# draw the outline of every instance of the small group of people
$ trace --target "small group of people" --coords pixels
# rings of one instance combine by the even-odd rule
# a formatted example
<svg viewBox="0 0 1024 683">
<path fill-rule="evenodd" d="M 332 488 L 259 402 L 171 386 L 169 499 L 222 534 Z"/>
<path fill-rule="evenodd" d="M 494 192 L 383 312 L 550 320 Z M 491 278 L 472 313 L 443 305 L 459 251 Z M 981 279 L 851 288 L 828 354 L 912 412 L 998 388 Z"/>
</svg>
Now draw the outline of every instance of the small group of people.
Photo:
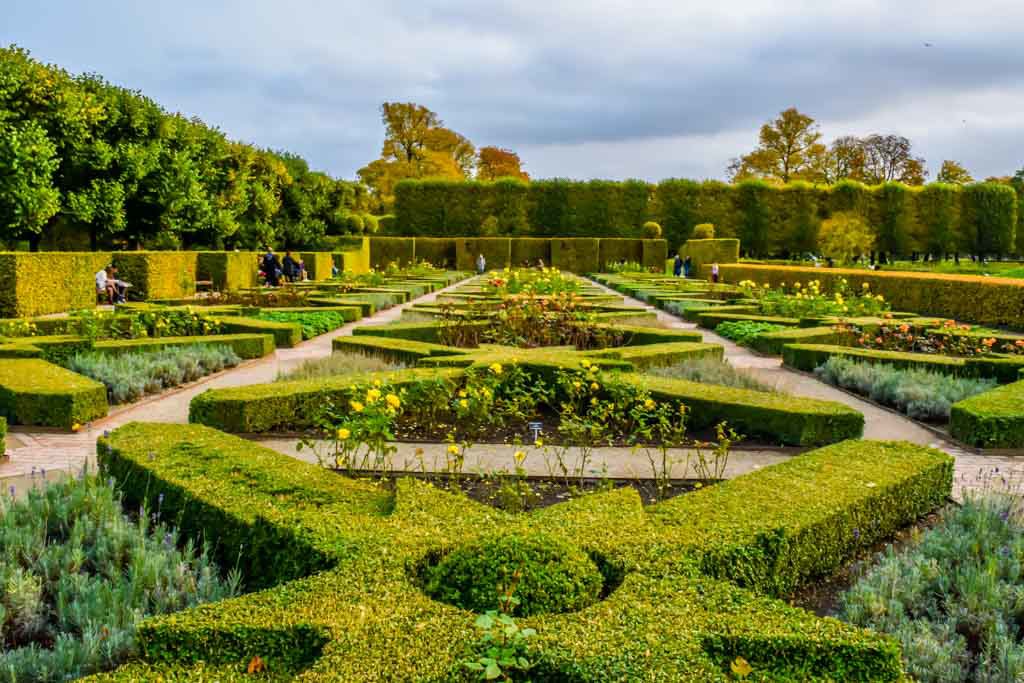
<svg viewBox="0 0 1024 683">
<path fill-rule="evenodd" d="M 305 281 L 308 277 L 305 265 L 302 259 L 293 257 L 291 251 L 286 251 L 284 258 L 279 260 L 273 249 L 268 248 L 267 252 L 261 257 L 259 267 L 260 272 L 268 286 L 278 287 L 282 279 L 287 282 Z"/>
<path fill-rule="evenodd" d="M 674 260 L 673 271 L 673 275 L 676 277 L 690 278 L 692 271 L 692 259 L 689 255 L 684 259 L 677 253 Z"/>
<path fill-rule="evenodd" d="M 125 303 L 127 290 L 131 286 L 130 283 L 123 281 L 117 278 L 118 268 L 111 263 L 98 271 L 95 275 L 95 282 L 97 295 L 97 299 L 110 304 Z"/>
</svg>

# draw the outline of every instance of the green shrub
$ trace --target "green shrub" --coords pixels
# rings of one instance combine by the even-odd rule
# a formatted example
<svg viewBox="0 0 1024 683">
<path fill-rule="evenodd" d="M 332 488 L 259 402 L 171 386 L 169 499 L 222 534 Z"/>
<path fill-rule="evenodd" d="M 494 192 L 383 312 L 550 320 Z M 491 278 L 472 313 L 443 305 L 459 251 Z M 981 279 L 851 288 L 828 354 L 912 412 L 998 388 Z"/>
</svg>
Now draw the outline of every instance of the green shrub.
<svg viewBox="0 0 1024 683">
<path fill-rule="evenodd" d="M 97 299 L 94 276 L 96 272 L 110 263 L 112 256 L 108 253 L 48 252 L 20 253 L 0 253 L 0 315 L 7 317 L 27 317 L 95 307 Z"/>
<path fill-rule="evenodd" d="M 654 221 L 646 221 L 642 227 L 642 233 L 644 238 L 653 240 L 662 238 L 662 230 L 660 225 Z"/>
<path fill-rule="evenodd" d="M 950 432 L 956 439 L 973 446 L 988 448 L 1024 448 L 1024 381 L 1014 382 L 960 401 L 952 406 L 950 417 Z"/>
<path fill-rule="evenodd" d="M 224 332 L 231 334 L 249 334 L 272 335 L 276 348 L 292 348 L 301 342 L 303 338 L 303 327 L 299 322 L 262 312 L 255 318 L 240 316 L 229 316 L 222 319 L 221 326 Z"/>
<path fill-rule="evenodd" d="M 0 414 L 11 424 L 71 428 L 107 415 L 106 387 L 100 383 L 40 359 L 0 359 Z"/>
<path fill-rule="evenodd" d="M 132 284 L 127 293 L 128 298 L 134 301 L 146 301 L 158 299 L 174 299 L 192 297 L 195 293 L 195 285 L 197 277 L 198 252 L 156 251 L 141 251 L 137 252 L 118 252 L 113 255 L 113 263 L 118 269 L 118 278 Z"/>
<path fill-rule="evenodd" d="M 306 270 L 308 279 L 316 281 L 332 279 L 334 262 L 331 252 L 302 252 L 298 255 L 302 260 Z"/>
<path fill-rule="evenodd" d="M 761 321 L 748 320 L 723 321 L 714 327 L 715 333 L 733 341 L 742 346 L 751 346 L 754 339 L 764 334 L 789 329 L 785 326 Z"/>
<path fill-rule="evenodd" d="M 830 384 L 854 391 L 884 405 L 891 406 L 915 419 L 948 421 L 951 405 L 968 397 L 990 390 L 996 386 L 995 379 L 982 379 L 960 378 L 920 369 L 900 369 L 885 365 L 860 362 L 834 355 L 814 371 L 816 376 Z"/>
<path fill-rule="evenodd" d="M 302 340 L 307 340 L 337 329 L 345 325 L 347 321 L 346 315 L 338 310 L 302 311 L 263 310 L 257 315 L 260 320 L 282 323 L 300 324 Z M 279 347 L 283 346 L 275 337 L 275 341 Z"/>
<path fill-rule="evenodd" d="M 507 238 L 460 238 L 455 240 L 456 246 L 456 253 L 455 268 L 462 271 L 471 272 L 476 271 L 476 259 L 479 254 L 484 254 L 487 270 L 500 270 L 511 265 L 511 240 Z"/>
<path fill-rule="evenodd" d="M 135 629 L 143 619 L 234 596 L 239 588 L 237 575 L 223 581 L 205 549 L 197 552 L 190 541 L 179 551 L 179 534 L 164 524 L 159 504 L 141 514 L 136 522 L 124 512 L 119 494 L 93 476 L 69 477 L 58 483 L 47 483 L 44 470 L 41 485 L 30 487 L 26 498 L 0 497 L 0 581 L 4 586 L 0 623 L 6 640 L 0 658 L 0 676 L 14 682 L 62 681 L 118 666 L 135 653 Z"/>
<path fill-rule="evenodd" d="M 106 386 L 108 399 L 111 404 L 132 403 L 146 395 L 159 393 L 166 389 L 197 380 L 202 377 L 237 365 L 241 360 L 229 346 L 196 345 L 183 347 L 168 347 L 157 351 L 145 352 L 134 352 L 112 355 L 100 351 L 77 355 L 70 359 L 67 366 L 71 371 L 98 381 Z"/>
<path fill-rule="evenodd" d="M 512 267 L 529 266 L 536 266 L 541 260 L 547 266 L 552 265 L 551 250 L 551 240 L 542 238 L 511 238 L 511 263 Z"/>
<path fill-rule="evenodd" d="M 339 352 L 375 357 L 393 364 L 405 364 L 414 365 L 418 360 L 434 355 L 453 355 L 460 354 L 461 350 L 437 344 L 394 337 L 380 337 L 361 335 L 359 336 L 339 337 L 332 340 L 332 350 Z"/>
<path fill-rule="evenodd" d="M 703 240 L 689 239 L 679 250 L 679 254 L 684 259 L 690 257 L 694 274 L 700 273 L 702 268 L 709 269 L 714 263 L 723 264 L 736 263 L 739 259 L 740 241 L 732 238 L 720 238 Z"/>
<path fill-rule="evenodd" d="M 345 219 L 345 227 L 348 232 L 352 234 L 360 234 L 364 232 L 365 228 L 364 220 L 362 215 L 354 213 L 349 213 Z"/>
<path fill-rule="evenodd" d="M 628 489 L 585 496 L 528 515 L 514 516 L 407 478 L 397 481 L 393 494 L 369 482 L 335 476 L 242 439 L 197 426 L 131 424 L 117 430 L 97 444 L 101 465 L 120 483 L 133 503 L 164 496 L 163 507 L 190 534 L 216 533 L 224 556 L 271 590 L 145 622 L 139 633 L 139 663 L 100 681 L 126 681 L 141 674 L 180 681 L 190 674 L 242 670 L 257 654 L 277 671 L 337 681 L 364 681 L 404 675 L 425 680 L 466 680 L 466 649 L 479 637 L 472 627 L 473 616 L 431 600 L 414 585 L 414 566 L 436 549 L 462 547 L 486 536 L 547 534 L 628 571 L 617 589 L 587 610 L 524 618 L 522 626 L 536 628 L 534 680 L 617 680 L 728 681 L 730 665 L 741 655 L 761 678 L 774 680 L 898 681 L 902 675 L 896 641 L 794 608 L 768 596 L 789 594 L 796 585 L 831 573 L 851 558 L 944 502 L 951 489 L 952 459 L 943 453 L 903 443 L 850 441 L 644 509 L 636 492 Z"/>
<path fill-rule="evenodd" d="M 250 288 L 258 286 L 258 265 L 259 254 L 255 252 L 197 252 L 197 279 L 211 281 L 213 290 L 225 292 Z"/>
<path fill-rule="evenodd" d="M 709 223 L 702 223 L 694 226 L 691 239 L 696 240 L 700 240 L 715 239 L 715 228 L 713 224 Z"/>
<path fill-rule="evenodd" d="M 610 264 L 624 262 L 643 262 L 643 245 L 640 240 L 632 239 L 618 239 L 602 238 L 599 242 L 599 262 L 601 271 L 606 271 Z"/>
<path fill-rule="evenodd" d="M 860 216 L 849 212 L 838 212 L 828 219 L 822 222 L 819 233 L 819 247 L 822 254 L 834 258 L 842 263 L 849 263 L 860 257 L 872 251 L 875 243 L 875 236 Z"/>
<path fill-rule="evenodd" d="M 556 538 L 538 534 L 523 537 L 505 534 L 484 538 L 453 550 L 424 571 L 424 591 L 436 599 L 470 611 L 481 613 L 497 608 L 501 595 L 512 592 L 516 600 L 513 615 L 523 616 L 574 611 L 598 602 L 604 583 L 603 576 L 591 558 L 578 548 Z"/>
<path fill-rule="evenodd" d="M 569 238 L 567 239 L 553 239 L 551 243 L 551 265 L 561 271 L 575 273 L 595 273 L 601 270 L 600 249 L 600 240 L 593 238 Z"/>
<path fill-rule="evenodd" d="M 892 636 L 900 642 L 907 673 L 921 683 L 945 683 L 949 681 L 1012 681 L 1024 678 L 1024 667 L 1016 601 L 1022 577 L 1019 559 L 1024 551 L 1024 533 L 1014 497 L 991 495 L 984 497 L 968 496 L 961 507 L 948 511 L 940 525 L 926 533 L 920 543 L 898 553 L 889 547 L 881 560 L 842 597 L 841 619 Z"/>
<path fill-rule="evenodd" d="M 407 266 L 416 262 L 416 239 L 407 237 L 370 237 L 369 241 L 370 263 L 374 269 L 383 269 L 395 262 L 400 266 Z"/>
<path fill-rule="evenodd" d="M 132 352 L 154 351 L 173 346 L 212 345 L 228 345 L 241 359 L 250 359 L 261 358 L 274 352 L 274 337 L 269 334 L 222 334 L 220 335 L 194 336 L 182 336 L 102 341 L 96 342 L 93 348 L 98 352 L 109 354 L 118 354 Z"/>
</svg>

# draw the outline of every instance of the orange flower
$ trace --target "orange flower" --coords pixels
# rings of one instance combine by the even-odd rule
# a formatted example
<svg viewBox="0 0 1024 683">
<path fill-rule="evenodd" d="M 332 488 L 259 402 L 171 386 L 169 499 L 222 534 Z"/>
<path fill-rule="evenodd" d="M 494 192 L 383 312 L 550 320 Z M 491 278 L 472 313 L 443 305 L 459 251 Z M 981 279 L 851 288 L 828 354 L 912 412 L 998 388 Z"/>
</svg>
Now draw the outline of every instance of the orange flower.
<svg viewBox="0 0 1024 683">
<path fill-rule="evenodd" d="M 909 332 L 910 328 L 907 324 L 904 324 L 899 327 L 899 331 L 902 333 L 906 333 Z"/>
</svg>

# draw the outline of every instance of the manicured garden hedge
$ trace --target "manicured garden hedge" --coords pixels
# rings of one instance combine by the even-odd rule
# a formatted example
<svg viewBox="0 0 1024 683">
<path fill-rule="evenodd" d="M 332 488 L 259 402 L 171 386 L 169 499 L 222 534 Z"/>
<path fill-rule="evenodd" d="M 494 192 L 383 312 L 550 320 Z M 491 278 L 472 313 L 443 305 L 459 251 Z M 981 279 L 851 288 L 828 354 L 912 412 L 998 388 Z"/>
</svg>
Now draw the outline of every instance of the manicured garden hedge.
<svg viewBox="0 0 1024 683">
<path fill-rule="evenodd" d="M 213 290 L 226 292 L 250 288 L 258 286 L 258 263 L 260 255 L 256 252 L 212 252 L 198 252 L 196 273 L 197 279 L 211 281 Z"/>
<path fill-rule="evenodd" d="M 498 235 L 548 236 L 639 237 L 644 221 L 657 220 L 673 252 L 692 236 L 695 224 L 713 223 L 719 238 L 738 238 L 744 251 L 755 254 L 815 251 L 820 221 L 841 210 L 858 212 L 874 230 L 877 249 L 893 253 L 923 252 L 1008 253 L 1014 250 L 1018 213 L 1016 192 L 1008 184 L 979 183 L 963 187 L 937 184 L 912 188 L 894 182 L 870 187 L 846 180 L 830 187 L 795 182 L 781 187 L 756 180 L 731 185 L 715 181 L 665 180 L 655 185 L 633 180 L 621 182 L 552 180 L 524 182 L 510 180 L 497 182 L 403 181 L 396 186 L 395 228 L 399 234 L 422 236 L 478 236 L 491 215 L 497 219 Z"/>
<path fill-rule="evenodd" d="M 330 252 L 302 252 L 298 255 L 302 260 L 307 272 L 308 278 L 314 281 L 325 280 L 330 279 L 333 275 L 334 258 Z"/>
<path fill-rule="evenodd" d="M 370 237 L 369 242 L 370 262 L 373 268 L 382 269 L 393 263 L 397 263 L 401 266 L 406 266 L 416 261 L 415 247 L 416 243 L 413 238 L 405 237 Z"/>
<path fill-rule="evenodd" d="M 418 360 L 434 355 L 454 355 L 460 353 L 460 350 L 438 344 L 391 337 L 361 335 L 359 336 L 338 337 L 332 340 L 332 349 L 336 352 L 354 353 L 367 356 L 380 358 L 389 361 L 414 365 Z"/>
<path fill-rule="evenodd" d="M 409 369 L 358 377 L 341 377 L 332 379 L 288 381 L 229 388 L 208 390 L 191 400 L 189 422 L 216 427 L 230 432 L 255 433 L 309 428 L 326 400 L 345 401 L 356 384 L 376 378 L 395 387 L 428 381 L 448 381 L 461 376 L 463 371 L 459 369 Z"/>
<path fill-rule="evenodd" d="M 958 357 L 924 353 L 913 353 L 860 348 L 823 344 L 787 344 L 782 349 L 783 363 L 787 366 L 810 373 L 833 356 L 845 357 L 862 362 L 881 363 L 900 368 L 915 368 L 955 375 L 989 378 L 993 378 L 1000 382 L 1011 382 L 1017 380 L 1019 371 L 1024 367 L 1024 356 L 1010 355 L 995 355 L 991 357 Z"/>
<path fill-rule="evenodd" d="M 703 384 L 686 380 L 645 375 L 624 375 L 626 379 L 646 388 L 656 399 L 682 402 L 688 407 L 688 425 L 697 430 L 711 427 L 721 421 L 727 421 L 737 432 L 777 444 L 811 446 L 828 444 L 862 435 L 865 417 L 857 411 L 837 402 L 795 397 L 785 394 Z"/>
<path fill-rule="evenodd" d="M 239 333 L 262 334 L 269 334 L 273 336 L 275 347 L 280 348 L 291 348 L 302 342 L 302 327 L 297 323 L 272 321 L 240 316 L 230 316 L 220 319 L 222 329 L 229 334 Z"/>
<path fill-rule="evenodd" d="M 634 367 L 641 370 L 652 367 L 660 367 L 672 365 L 688 360 L 703 358 L 710 358 L 721 359 L 723 355 L 723 349 L 720 345 L 691 342 L 680 342 L 653 343 L 609 349 L 604 351 L 596 351 L 591 354 L 596 358 L 612 358 L 628 362 Z"/>
<path fill-rule="evenodd" d="M 38 359 L 0 359 L 0 414 L 11 424 L 70 428 L 77 424 L 84 424 L 107 414 L 107 391 L 103 384 L 42 360 Z"/>
<path fill-rule="evenodd" d="M 538 631 L 531 648 L 534 681 L 655 680 L 722 683 L 734 679 L 729 665 L 740 656 L 765 680 L 897 681 L 902 678 L 898 645 L 893 640 L 791 607 L 769 596 L 784 595 L 802 582 L 832 572 L 845 561 L 945 502 L 951 487 L 952 459 L 939 452 L 902 443 L 850 441 L 645 509 L 635 491 L 627 488 L 578 498 L 528 515 L 512 515 L 412 480 L 398 480 L 393 493 L 371 483 L 332 475 L 244 440 L 201 427 L 135 424 L 117 429 L 97 445 L 103 473 L 115 479 L 130 505 L 146 503 L 176 521 L 186 535 L 219 539 L 216 546 L 226 564 L 239 567 L 253 586 L 275 588 L 144 622 L 137 637 L 141 662 L 93 681 L 186 680 L 198 674 L 236 681 L 256 655 L 282 677 L 301 672 L 305 679 L 327 681 L 433 680 L 467 681 L 472 677 L 460 663 L 477 634 L 471 626 L 475 616 L 429 599 L 417 584 L 416 566 L 432 556 L 443 556 L 497 533 L 514 538 L 546 534 L 602 560 L 599 566 L 619 568 L 621 585 L 587 610 L 523 618 L 520 624 Z"/>
<path fill-rule="evenodd" d="M 1018 381 L 982 393 L 960 401 L 951 407 L 950 422 L 950 431 L 953 437 L 972 446 L 987 448 L 1024 448 L 1024 381 Z"/>
<path fill-rule="evenodd" d="M 511 240 L 507 238 L 456 238 L 456 269 L 468 272 L 476 272 L 476 261 L 479 254 L 484 255 L 487 270 L 501 270 L 511 265 Z"/>
<path fill-rule="evenodd" d="M 76 309 L 93 308 L 96 304 L 95 273 L 110 263 L 111 254 L 103 252 L 90 253 L 70 252 L 0 253 L 0 317 L 26 317 L 63 312 Z"/>
<path fill-rule="evenodd" d="M 513 268 L 525 266 L 534 267 L 541 261 L 548 266 L 552 265 L 551 250 L 551 240 L 543 238 L 512 238 L 510 264 Z"/>
<path fill-rule="evenodd" d="M 143 301 L 155 299 L 173 299 L 194 296 L 197 277 L 197 252 L 154 251 L 134 251 L 132 252 L 116 252 L 113 256 L 113 264 L 119 269 L 118 278 L 131 283 L 128 293 L 128 299 Z"/>
<path fill-rule="evenodd" d="M 678 253 L 684 260 L 689 256 L 692 265 L 691 276 L 695 276 L 703 266 L 711 267 L 714 263 L 723 264 L 737 263 L 739 259 L 740 243 L 738 239 L 730 238 L 717 238 L 715 239 L 694 239 L 688 240 L 678 249 Z"/>
<path fill-rule="evenodd" d="M 575 273 L 592 273 L 600 271 L 600 240 L 595 238 L 554 238 L 551 245 L 551 261 L 553 266 L 560 270 Z"/>
<path fill-rule="evenodd" d="M 456 240 L 452 238 L 418 237 L 415 240 L 415 257 L 417 262 L 426 261 L 435 266 L 445 268 L 456 268 Z"/>
<path fill-rule="evenodd" d="M 833 290 L 841 277 L 845 278 L 853 291 L 860 291 L 863 284 L 867 282 L 872 292 L 883 295 L 894 309 L 982 324 L 1003 325 L 1024 330 L 1024 280 L 1007 278 L 961 275 L 936 274 L 924 272 L 874 271 L 834 268 L 817 268 L 738 264 L 721 266 L 720 271 L 725 281 L 732 283 L 748 280 L 777 287 L 782 283 L 820 281 L 823 290 Z M 708 268 L 703 268 L 702 276 L 708 276 Z"/>
</svg>

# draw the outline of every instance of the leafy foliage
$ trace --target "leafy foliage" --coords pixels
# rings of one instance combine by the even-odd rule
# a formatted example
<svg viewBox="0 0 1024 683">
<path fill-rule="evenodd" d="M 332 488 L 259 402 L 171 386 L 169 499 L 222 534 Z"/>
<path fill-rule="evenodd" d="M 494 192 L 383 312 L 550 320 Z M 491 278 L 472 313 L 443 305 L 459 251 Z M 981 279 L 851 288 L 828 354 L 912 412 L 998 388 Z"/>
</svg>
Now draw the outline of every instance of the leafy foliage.
<svg viewBox="0 0 1024 683">
<path fill-rule="evenodd" d="M 953 377 L 947 374 L 912 368 L 902 369 L 882 364 L 857 362 L 848 358 L 833 356 L 826 363 L 815 370 L 815 375 L 828 383 L 848 389 L 869 397 L 875 401 L 895 408 L 915 419 L 942 421 L 949 420 L 951 405 L 968 397 L 990 390 L 996 386 L 996 380 Z"/>
<path fill-rule="evenodd" d="M 874 235 L 865 222 L 858 216 L 851 212 L 838 212 L 830 218 L 822 222 L 819 229 L 818 244 L 822 254 L 835 258 L 843 263 L 848 263 L 859 257 L 868 253 L 873 249 L 875 241 Z"/>
<path fill-rule="evenodd" d="M 1024 649 L 1021 642 L 1019 599 L 1022 571 L 1020 559 L 1024 552 L 1024 534 L 1017 499 L 991 494 L 984 497 L 968 497 L 961 508 L 950 511 L 938 527 L 924 535 L 919 544 L 900 554 L 890 548 L 877 566 L 843 596 L 842 619 L 895 636 L 902 645 L 907 672 L 922 683 L 945 683 L 951 681 L 1012 681 L 1024 676 Z"/>
<path fill-rule="evenodd" d="M 771 323 L 758 321 L 739 320 L 722 322 L 715 327 L 716 333 L 743 346 L 749 345 L 755 337 L 761 334 L 786 329 L 785 326 Z"/>
<path fill-rule="evenodd" d="M 119 665 L 135 652 L 135 626 L 149 615 L 164 614 L 237 594 L 239 581 L 236 573 L 224 581 L 205 550 L 198 551 L 189 540 L 181 549 L 179 535 L 160 520 L 161 509 L 140 509 L 136 522 L 123 513 L 121 497 L 108 485 L 91 475 L 48 484 L 42 471 L 42 485 L 31 489 L 23 500 L 0 497 L 0 585 L 5 586 L 0 602 L 0 627 L 5 649 L 0 655 L 0 675 L 13 682 L 61 681 Z"/>
</svg>

